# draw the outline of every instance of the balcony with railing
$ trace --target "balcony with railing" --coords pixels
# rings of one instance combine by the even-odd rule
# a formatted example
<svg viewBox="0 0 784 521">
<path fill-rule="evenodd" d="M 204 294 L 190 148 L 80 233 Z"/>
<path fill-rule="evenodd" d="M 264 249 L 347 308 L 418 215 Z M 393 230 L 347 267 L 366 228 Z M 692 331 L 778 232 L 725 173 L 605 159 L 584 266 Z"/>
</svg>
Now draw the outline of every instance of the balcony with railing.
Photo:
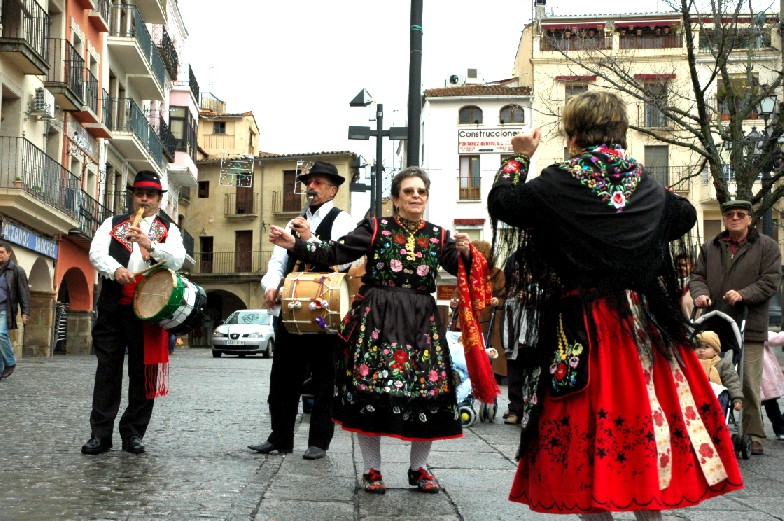
<svg viewBox="0 0 784 521">
<path fill-rule="evenodd" d="M 108 32 L 109 28 L 109 15 L 111 4 L 111 0 L 93 0 L 93 6 L 88 14 L 90 23 L 100 32 Z"/>
<path fill-rule="evenodd" d="M 96 110 L 94 113 L 91 105 L 84 105 L 81 111 L 74 114 L 92 136 L 111 139 L 112 135 L 110 129 L 114 114 L 112 104 L 107 92 L 103 88 L 99 97 L 97 97 L 94 103 L 100 106 L 100 113 Z M 92 103 L 93 89 L 98 95 L 98 83 L 96 79 L 89 70 L 87 71 L 88 79 L 86 86 L 86 102 Z"/>
<path fill-rule="evenodd" d="M 619 34 L 619 49 L 624 50 L 648 50 L 673 49 L 679 49 L 683 47 L 681 33 L 658 34 L 641 32 L 641 35 L 634 33 L 626 34 Z"/>
<path fill-rule="evenodd" d="M 287 192 L 273 191 L 272 196 L 272 209 L 273 213 L 283 217 L 296 215 L 301 212 L 306 201 L 305 194 L 295 194 Z"/>
<path fill-rule="evenodd" d="M 637 103 L 637 125 L 646 128 L 666 128 L 671 126 L 670 121 L 658 107 L 655 103 Z M 666 104 L 663 101 L 662 104 Z"/>
<path fill-rule="evenodd" d="M 612 37 L 598 36 L 583 37 L 577 36 L 565 37 L 561 34 L 557 35 L 548 35 L 546 34 L 541 37 L 540 46 L 540 51 L 588 51 L 607 50 L 612 49 Z"/>
<path fill-rule="evenodd" d="M 124 156 L 136 170 L 151 169 L 160 172 L 166 165 L 163 152 L 162 142 L 150 124 L 141 108 L 131 98 L 123 98 L 113 99 L 107 97 L 112 118 L 108 127 L 113 137 L 112 143 Z"/>
<path fill-rule="evenodd" d="M 192 273 L 202 275 L 262 274 L 266 271 L 271 253 L 271 251 L 232 251 L 230 252 L 201 252 L 192 254 L 195 260 L 195 266 Z"/>
<path fill-rule="evenodd" d="M 691 180 L 694 175 L 698 175 L 691 166 L 667 166 L 663 167 L 655 166 L 645 166 L 645 170 L 649 176 L 656 180 L 664 186 L 670 187 L 674 190 L 682 195 L 688 194 L 691 187 Z"/>
<path fill-rule="evenodd" d="M 49 16 L 41 5 L 34 0 L 0 0 L 0 54 L 16 69 L 24 74 L 39 75 L 46 75 L 49 70 L 49 59 L 47 42 L 49 27 Z"/>
<path fill-rule="evenodd" d="M 84 101 L 85 79 L 85 62 L 83 58 L 68 40 L 60 38 L 48 38 L 47 42 L 51 66 L 43 85 L 53 94 L 58 105 L 65 111 L 80 111 Z"/>
<path fill-rule="evenodd" d="M 460 176 L 458 179 L 459 192 L 458 193 L 458 200 L 463 201 L 477 201 L 481 199 L 481 179 L 478 177 L 472 177 Z"/>
<path fill-rule="evenodd" d="M 179 65 L 179 60 L 177 51 L 168 33 L 164 27 L 160 26 L 160 37 L 155 42 L 157 48 L 165 67 L 169 74 L 170 78 L 176 78 Z"/>
<path fill-rule="evenodd" d="M 196 101 L 198 106 L 200 98 L 200 94 L 199 85 L 195 75 L 193 72 L 192 68 L 189 64 L 188 68 L 189 70 L 189 85 L 194 97 Z"/>
<path fill-rule="evenodd" d="M 122 63 L 123 71 L 127 73 L 129 82 L 133 84 L 142 99 L 162 100 L 165 84 L 167 79 L 165 66 L 146 26 L 145 22 L 136 6 L 130 5 L 112 5 L 110 13 L 109 37 L 107 41 L 109 52 L 117 63 Z"/>
<path fill-rule="evenodd" d="M 129 190 L 121 190 L 123 191 L 109 192 L 104 192 L 103 205 L 107 208 L 114 214 L 122 214 L 130 211 L 132 200 Z"/>
<path fill-rule="evenodd" d="M 224 215 L 228 218 L 240 219 L 249 217 L 254 218 L 258 216 L 259 212 L 259 203 L 260 193 L 253 193 L 252 189 L 248 188 L 243 189 L 241 188 L 234 193 L 225 194 L 224 207 Z"/>
<path fill-rule="evenodd" d="M 68 231 L 75 226 L 82 194 L 80 180 L 62 165 L 24 137 L 0 137 L 0 214 L 28 223 L 45 233 L 54 234 Z"/>
<path fill-rule="evenodd" d="M 98 80 L 88 68 L 85 72 L 86 80 L 84 86 L 84 92 L 83 101 L 79 109 L 73 113 L 74 118 L 84 124 L 93 123 L 91 124 L 100 123 L 99 98 L 99 84 Z M 106 137 L 108 136 L 96 134 L 96 129 L 87 129 L 95 137 Z"/>
<path fill-rule="evenodd" d="M 78 232 L 75 230 L 71 231 L 71 235 L 79 234 L 88 241 L 91 241 L 96 231 L 103 221 L 113 215 L 111 211 L 85 192 L 82 192 L 78 208 Z"/>
</svg>

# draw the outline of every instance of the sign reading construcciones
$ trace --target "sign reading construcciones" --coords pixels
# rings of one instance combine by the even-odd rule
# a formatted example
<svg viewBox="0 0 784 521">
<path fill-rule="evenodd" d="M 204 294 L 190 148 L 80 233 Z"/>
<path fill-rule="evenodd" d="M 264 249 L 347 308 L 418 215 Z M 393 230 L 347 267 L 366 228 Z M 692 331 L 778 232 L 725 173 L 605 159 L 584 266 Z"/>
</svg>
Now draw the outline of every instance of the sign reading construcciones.
<svg viewBox="0 0 784 521">
<path fill-rule="evenodd" d="M 467 128 L 458 130 L 458 154 L 485 153 L 512 153 L 511 138 L 524 129 L 521 127 L 505 127 L 503 128 Z"/>
<path fill-rule="evenodd" d="M 51 240 L 37 235 L 30 231 L 7 222 L 3 222 L 2 227 L 2 236 L 7 241 L 24 247 L 51 258 L 57 259 L 57 246 L 55 242 Z"/>
</svg>

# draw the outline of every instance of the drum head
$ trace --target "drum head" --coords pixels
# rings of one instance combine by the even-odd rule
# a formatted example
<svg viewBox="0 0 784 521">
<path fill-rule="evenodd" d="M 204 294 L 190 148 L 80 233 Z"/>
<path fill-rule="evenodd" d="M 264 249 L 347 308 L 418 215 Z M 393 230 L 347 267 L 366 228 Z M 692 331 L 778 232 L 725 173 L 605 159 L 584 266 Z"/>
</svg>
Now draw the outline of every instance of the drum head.
<svg viewBox="0 0 784 521">
<path fill-rule="evenodd" d="M 178 275 L 169 269 L 161 269 L 153 272 L 144 277 L 138 284 L 134 299 L 134 311 L 140 320 L 158 320 L 170 316 L 180 304 L 183 296 L 184 286 Z"/>
</svg>

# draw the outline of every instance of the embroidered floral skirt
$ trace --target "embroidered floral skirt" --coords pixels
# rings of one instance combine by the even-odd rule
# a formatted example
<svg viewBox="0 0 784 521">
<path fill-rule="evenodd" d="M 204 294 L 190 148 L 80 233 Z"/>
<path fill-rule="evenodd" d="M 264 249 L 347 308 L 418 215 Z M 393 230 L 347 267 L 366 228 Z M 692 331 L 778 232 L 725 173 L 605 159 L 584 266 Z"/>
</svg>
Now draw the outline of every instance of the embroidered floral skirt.
<svg viewBox="0 0 784 521">
<path fill-rule="evenodd" d="M 527 504 L 534 511 L 556 513 L 588 513 L 605 511 L 660 510 L 686 507 L 743 487 L 732 442 L 722 412 L 694 352 L 689 347 L 679 348 L 683 363 L 671 362 L 654 350 L 652 360 L 641 355 L 633 338 L 603 301 L 596 301 L 591 318 L 596 328 L 596 342 L 588 340 L 587 353 L 588 374 L 585 386 L 577 391 L 556 396 L 552 388 L 545 395 L 537 433 L 520 461 L 510 495 L 510 500 Z M 566 361 L 576 360 L 567 354 Z M 564 345 L 574 347 L 568 340 Z"/>
<path fill-rule="evenodd" d="M 398 288 L 370 288 L 364 297 L 354 303 L 342 326 L 341 336 L 344 340 L 337 358 L 334 418 L 345 430 L 372 435 L 385 435 L 407 440 L 432 440 L 462 437 L 462 428 L 459 419 L 451 360 L 443 326 L 431 295 Z"/>
</svg>

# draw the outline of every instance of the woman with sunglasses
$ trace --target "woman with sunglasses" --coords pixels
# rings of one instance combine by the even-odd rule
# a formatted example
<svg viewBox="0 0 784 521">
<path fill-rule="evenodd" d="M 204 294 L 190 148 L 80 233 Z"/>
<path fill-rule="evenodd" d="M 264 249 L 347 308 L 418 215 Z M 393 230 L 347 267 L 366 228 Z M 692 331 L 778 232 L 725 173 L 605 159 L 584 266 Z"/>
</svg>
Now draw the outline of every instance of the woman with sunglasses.
<svg viewBox="0 0 784 521">
<path fill-rule="evenodd" d="M 627 106 L 616 94 L 600 90 L 592 90 L 569 99 L 562 112 L 562 124 L 572 158 L 545 168 L 539 176 L 526 182 L 530 159 L 540 143 L 540 129 L 529 130 L 511 139 L 515 155 L 502 165 L 487 201 L 494 229 L 500 220 L 516 228 L 505 230 L 519 267 L 517 281 L 531 273 L 541 290 L 519 306 L 520 312 L 533 306 L 541 319 L 526 333 L 539 336 L 536 343 L 525 342 L 517 357 L 525 366 L 523 428 L 518 465 L 509 500 L 527 504 L 534 511 L 558 514 L 579 514 L 584 520 L 601 521 L 613 519 L 612 512 L 633 510 L 638 520 L 661 520 L 661 510 L 683 508 L 742 487 L 741 477 L 724 416 L 688 338 L 687 323 L 679 308 L 680 288 L 668 245 L 689 231 L 697 219 L 694 207 L 685 199 L 659 185 L 626 150 Z"/>
<path fill-rule="evenodd" d="M 329 265 L 346 263 L 367 255 L 366 272 L 352 308 L 344 319 L 339 334 L 343 341 L 337 357 L 334 420 L 346 430 L 357 433 L 364 462 L 363 481 L 366 492 L 380 494 L 386 491 L 381 472 L 380 436 L 386 436 L 411 441 L 410 463 L 407 476 L 409 484 L 424 492 L 437 493 L 441 488 L 427 467 L 432 441 L 461 437 L 462 433 L 452 376 L 452 364 L 442 323 L 432 294 L 436 288 L 436 277 L 439 265 L 452 274 L 457 274 L 459 254 L 471 261 L 470 242 L 467 235 L 458 233 L 452 239 L 447 229 L 423 219 L 429 195 L 430 181 L 425 171 L 415 166 L 398 172 L 391 184 L 392 202 L 396 210 L 394 216 L 366 219 L 354 230 L 339 240 L 318 243 L 296 240 L 280 228 L 271 226 L 270 241 L 289 250 L 294 257 Z"/>
</svg>

